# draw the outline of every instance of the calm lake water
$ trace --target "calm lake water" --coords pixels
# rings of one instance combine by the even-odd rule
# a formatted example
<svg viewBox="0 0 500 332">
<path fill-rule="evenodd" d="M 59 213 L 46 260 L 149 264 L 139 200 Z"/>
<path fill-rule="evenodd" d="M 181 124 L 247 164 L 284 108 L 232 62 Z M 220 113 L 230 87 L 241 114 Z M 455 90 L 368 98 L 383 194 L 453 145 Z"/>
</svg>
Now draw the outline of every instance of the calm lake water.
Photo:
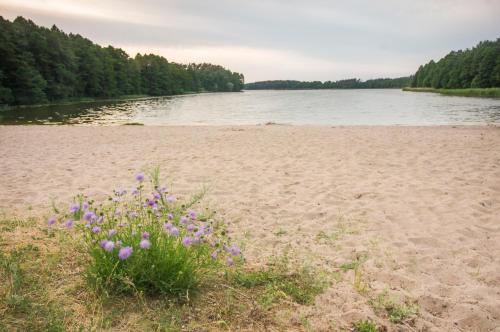
<svg viewBox="0 0 500 332">
<path fill-rule="evenodd" d="M 438 94 L 426 93 L 404 92 L 400 90 L 305 90 L 297 91 L 256 90 L 237 93 L 212 93 L 167 97 L 152 98 L 128 101 L 88 103 L 45 107 L 35 107 L 0 111 L 0 124 L 101 124 L 106 125 L 132 123 L 141 123 L 147 125 L 178 125 L 197 124 L 201 125 L 246 124 L 250 125 L 271 122 L 289 124 L 367 125 L 423 125 L 500 123 L 500 99 L 490 99 L 442 96 Z"/>
</svg>

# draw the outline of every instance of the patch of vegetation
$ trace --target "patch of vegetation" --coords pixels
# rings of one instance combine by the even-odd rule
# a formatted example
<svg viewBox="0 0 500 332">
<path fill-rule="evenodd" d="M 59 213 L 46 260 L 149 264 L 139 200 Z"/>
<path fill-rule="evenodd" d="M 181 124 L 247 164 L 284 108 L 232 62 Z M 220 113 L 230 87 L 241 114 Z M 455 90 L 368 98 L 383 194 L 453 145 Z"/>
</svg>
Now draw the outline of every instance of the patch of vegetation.
<svg viewBox="0 0 500 332">
<path fill-rule="evenodd" d="M 412 88 L 408 87 L 403 89 L 403 91 L 418 92 L 427 92 L 438 93 L 444 95 L 454 96 L 473 97 L 496 98 L 500 98 L 500 88 L 475 88 L 453 89 L 446 89 L 424 88 Z"/>
<path fill-rule="evenodd" d="M 86 271 L 87 278 L 92 286 L 103 292 L 126 293 L 140 291 L 148 294 L 185 296 L 198 289 L 204 278 L 208 278 L 220 271 L 224 271 L 223 260 L 230 266 L 241 257 L 240 248 L 230 243 L 224 225 L 191 209 L 203 196 L 204 192 L 194 196 L 187 202 L 177 202 L 177 198 L 169 192 L 168 188 L 160 185 L 158 168 L 151 170 L 151 186 L 145 185 L 146 176 L 142 173 L 136 174 L 137 186 L 130 195 L 124 190 L 116 190 L 107 202 L 99 204 L 79 196 L 70 206 L 67 213 L 54 217 L 50 217 L 48 221 L 49 227 L 54 228 L 60 225 L 69 233 L 73 228 L 83 241 L 85 249 L 90 258 Z"/>
<path fill-rule="evenodd" d="M 419 309 L 417 304 L 409 302 L 399 303 L 389 298 L 386 292 L 380 294 L 374 299 L 371 300 L 370 303 L 374 308 L 378 312 L 385 312 L 391 322 L 398 324 L 412 322 L 418 313 Z"/>
<path fill-rule="evenodd" d="M 356 332 L 378 332 L 379 330 L 377 326 L 373 321 L 369 320 L 359 320 L 353 323 L 353 327 Z"/>
<path fill-rule="evenodd" d="M 5 253 L 0 253 L 0 276 L 3 281 L 0 285 L 0 312 L 2 312 L 0 320 L 0 330 L 7 331 L 19 330 L 30 331 L 64 331 L 64 325 L 57 303 L 49 299 L 47 289 L 43 278 L 43 274 L 36 274 L 30 273 L 30 270 L 42 263 L 38 260 L 38 248 L 31 245 L 27 245 L 18 249 L 14 249 Z"/>
<path fill-rule="evenodd" d="M 322 293 L 329 285 L 326 276 L 310 268 L 304 266 L 297 269 L 291 268 L 288 258 L 286 257 L 263 269 L 255 270 L 247 270 L 239 269 L 227 275 L 232 283 L 247 288 L 259 288 L 259 295 L 258 301 L 263 307 L 268 308 L 282 299 L 288 298 L 297 303 L 308 305 L 314 303 L 316 296 Z"/>
</svg>

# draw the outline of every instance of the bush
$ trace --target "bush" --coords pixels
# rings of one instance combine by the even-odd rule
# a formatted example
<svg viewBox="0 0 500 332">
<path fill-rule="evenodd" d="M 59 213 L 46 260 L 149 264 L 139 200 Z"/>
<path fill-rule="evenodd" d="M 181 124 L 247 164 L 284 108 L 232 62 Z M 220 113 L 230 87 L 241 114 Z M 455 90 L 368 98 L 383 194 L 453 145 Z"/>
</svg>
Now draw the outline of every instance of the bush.
<svg viewBox="0 0 500 332">
<path fill-rule="evenodd" d="M 230 245 L 224 225 L 211 219 L 211 216 L 198 213 L 191 208 L 202 198 L 203 193 L 194 197 L 188 202 L 178 202 L 175 196 L 159 184 L 159 172 L 156 168 L 151 174 L 151 188 L 147 191 L 143 172 L 136 175 L 138 186 L 129 194 L 124 190 L 115 191 L 107 202 L 100 204 L 87 200 L 82 196 L 78 196 L 70 207 L 68 212 L 59 218 L 51 217 L 48 221 L 50 228 L 60 222 L 67 228 L 74 228 L 80 233 L 90 258 L 86 272 L 89 282 L 98 289 L 108 292 L 123 293 L 139 291 L 149 294 L 184 296 L 197 289 L 203 280 L 211 276 L 226 265 L 230 265 L 241 256 L 239 248 L 235 245 Z"/>
</svg>

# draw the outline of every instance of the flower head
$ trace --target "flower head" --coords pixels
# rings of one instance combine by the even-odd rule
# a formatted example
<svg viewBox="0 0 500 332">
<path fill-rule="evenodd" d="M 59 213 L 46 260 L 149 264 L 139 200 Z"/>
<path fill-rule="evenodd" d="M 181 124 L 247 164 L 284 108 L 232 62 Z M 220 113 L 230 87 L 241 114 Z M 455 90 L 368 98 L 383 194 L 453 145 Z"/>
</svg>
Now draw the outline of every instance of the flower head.
<svg viewBox="0 0 500 332">
<path fill-rule="evenodd" d="M 56 218 L 52 216 L 50 217 L 49 217 L 47 222 L 49 226 L 51 226 L 55 224 L 56 222 Z"/>
<path fill-rule="evenodd" d="M 108 232 L 108 236 L 111 237 L 117 233 L 117 230 L 115 229 L 110 229 Z"/>
<path fill-rule="evenodd" d="M 229 248 L 229 252 L 234 256 L 236 256 L 240 255 L 241 251 L 239 247 L 235 245 L 232 245 L 230 249 Z"/>
<path fill-rule="evenodd" d="M 103 249 L 108 252 L 114 251 L 113 250 L 115 246 L 115 243 L 112 241 L 106 241 L 103 246 Z"/>
<path fill-rule="evenodd" d="M 197 216 L 197 214 L 194 210 L 190 210 L 188 213 L 190 217 L 192 220 L 196 220 Z"/>
<path fill-rule="evenodd" d="M 161 196 L 158 192 L 154 192 L 153 195 L 154 199 L 158 200 L 162 197 Z"/>
<path fill-rule="evenodd" d="M 179 235 L 179 231 L 178 228 L 174 227 L 172 227 L 169 232 L 171 236 L 174 236 L 175 237 Z"/>
<path fill-rule="evenodd" d="M 94 220 L 96 216 L 95 217 L 95 213 L 91 211 L 87 211 L 84 215 L 84 219 L 87 221 L 89 221 Z"/>
<path fill-rule="evenodd" d="M 172 195 L 169 195 L 167 198 L 167 202 L 172 203 L 176 202 L 176 197 Z"/>
<path fill-rule="evenodd" d="M 187 217 L 183 216 L 180 218 L 180 223 L 184 225 L 185 225 L 189 222 L 188 221 Z"/>
<path fill-rule="evenodd" d="M 232 258 L 233 257 L 227 257 L 226 262 L 228 266 L 232 266 L 234 262 Z"/>
<path fill-rule="evenodd" d="M 142 239 L 140 242 L 140 247 L 143 249 L 149 249 L 151 245 L 151 242 L 147 239 Z"/>
<path fill-rule="evenodd" d="M 193 226 L 195 225 L 189 224 L 186 229 L 188 229 L 186 230 L 190 232 L 194 231 L 195 227 Z"/>
<path fill-rule="evenodd" d="M 71 213 L 75 213 L 79 211 L 80 209 L 80 204 L 76 203 L 74 203 L 70 205 L 69 212 Z"/>
<path fill-rule="evenodd" d="M 89 203 L 87 202 L 83 202 L 83 207 L 82 205 L 83 210 L 87 210 L 89 207 Z"/>
<path fill-rule="evenodd" d="M 192 244 L 192 240 L 191 237 L 184 237 L 182 240 L 182 244 L 186 247 L 188 247 Z"/>
<path fill-rule="evenodd" d="M 162 193 L 168 193 L 168 188 L 164 186 L 165 187 L 161 187 L 159 191 Z"/>
<path fill-rule="evenodd" d="M 172 213 L 169 213 L 167 216 L 168 220 L 173 220 L 173 218 L 174 218 Z"/>
<path fill-rule="evenodd" d="M 149 239 L 150 235 L 148 232 L 143 232 L 142 235 L 142 239 Z"/>
<path fill-rule="evenodd" d="M 73 225 L 73 221 L 69 219 L 65 221 L 64 226 L 67 228 L 71 228 Z"/>
<path fill-rule="evenodd" d="M 95 233 L 99 233 L 101 230 L 102 229 L 98 226 L 94 226 L 92 229 L 92 232 Z"/>
<path fill-rule="evenodd" d="M 135 177 L 137 181 L 141 182 L 145 180 L 144 179 L 145 177 L 143 172 L 139 172 L 141 173 L 137 173 Z"/>
<path fill-rule="evenodd" d="M 133 248 L 129 246 L 125 247 L 122 247 L 119 251 L 118 256 L 120 260 L 125 260 L 129 258 L 132 254 L 133 252 Z"/>
<path fill-rule="evenodd" d="M 213 260 L 216 260 L 217 258 L 218 253 L 217 250 L 214 251 L 210 254 L 212 255 L 210 255 Z"/>
</svg>

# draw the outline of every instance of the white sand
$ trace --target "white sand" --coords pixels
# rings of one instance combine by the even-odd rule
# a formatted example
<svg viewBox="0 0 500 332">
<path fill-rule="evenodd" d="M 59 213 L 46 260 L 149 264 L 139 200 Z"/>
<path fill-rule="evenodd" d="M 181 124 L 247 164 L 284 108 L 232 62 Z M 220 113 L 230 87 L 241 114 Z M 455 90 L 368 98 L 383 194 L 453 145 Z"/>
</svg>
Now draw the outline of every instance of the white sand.
<svg viewBox="0 0 500 332">
<path fill-rule="evenodd" d="M 49 214 L 50 197 L 66 204 L 75 193 L 83 192 L 100 197 L 114 189 L 133 185 L 133 173 L 147 165 L 158 164 L 174 183 L 174 190 L 184 195 L 197 189 L 204 183 L 210 185 L 209 202 L 230 223 L 236 239 L 246 242 L 246 255 L 253 264 L 290 246 L 298 257 L 330 271 L 358 256 L 367 256 L 362 266 L 363 282 L 369 289 L 363 296 L 354 289 L 352 270 L 318 298 L 315 306 L 302 308 L 300 314 L 306 317 L 314 328 L 325 330 L 348 325 L 352 320 L 369 317 L 388 325 L 390 330 L 396 327 L 376 317 L 367 298 L 383 291 L 417 301 L 421 309 L 414 330 L 436 331 L 500 331 L 500 180 L 500 129 L 493 127 L 336 127 L 294 126 L 214 127 L 61 127 L 38 126 L 12 127 L 0 126 L 0 210 L 7 214 Z M 335 237 L 331 241 L 318 238 L 320 232 Z"/>
</svg>

